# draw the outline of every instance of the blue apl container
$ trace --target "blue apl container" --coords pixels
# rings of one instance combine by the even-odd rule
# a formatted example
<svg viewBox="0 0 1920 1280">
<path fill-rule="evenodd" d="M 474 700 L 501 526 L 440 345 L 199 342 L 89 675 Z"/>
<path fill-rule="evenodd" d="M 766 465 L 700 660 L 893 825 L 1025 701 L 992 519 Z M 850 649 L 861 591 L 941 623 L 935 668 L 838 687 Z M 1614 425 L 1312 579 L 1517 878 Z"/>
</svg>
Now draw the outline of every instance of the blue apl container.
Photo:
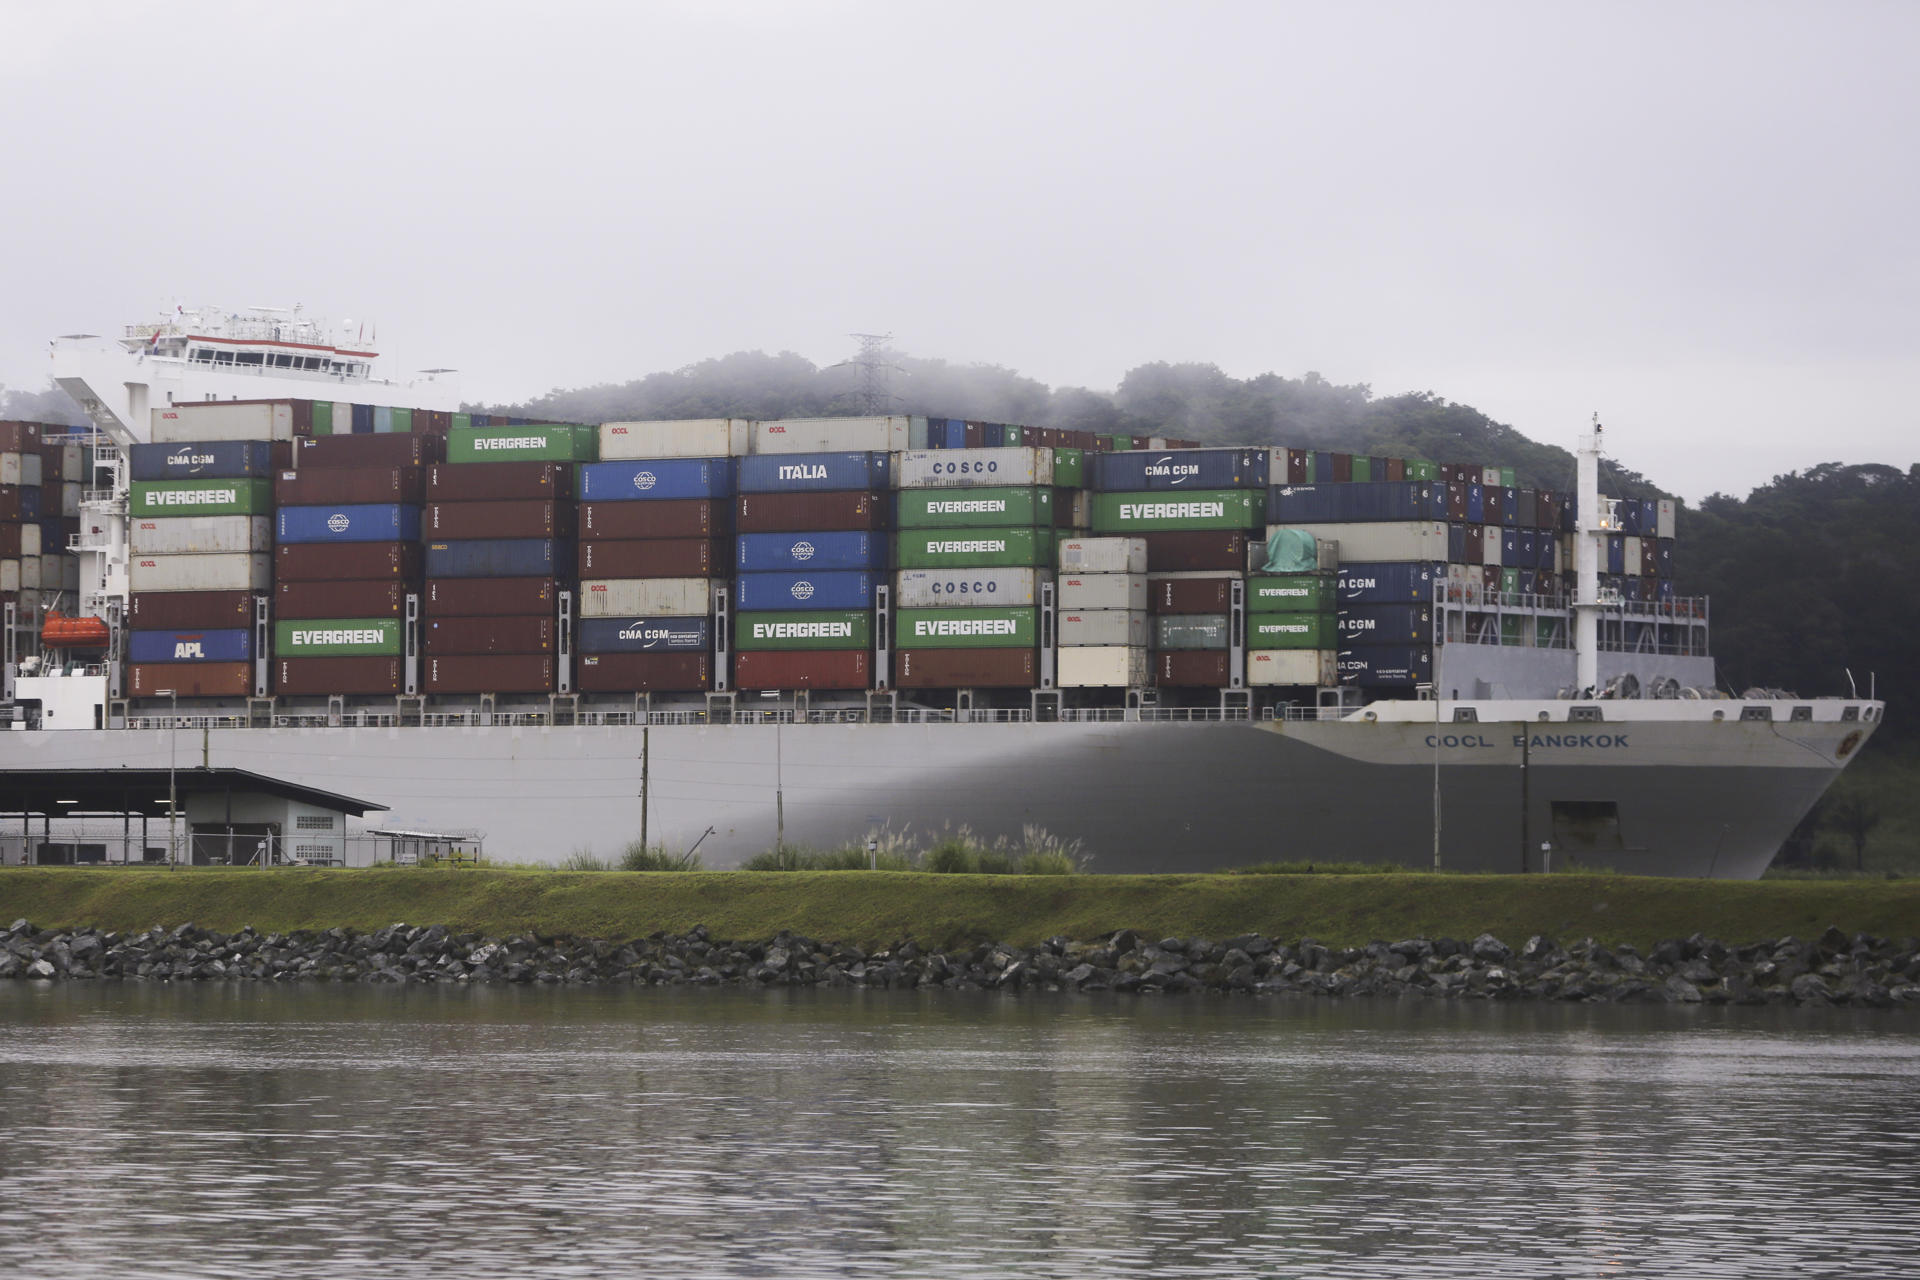
<svg viewBox="0 0 1920 1280">
<path fill-rule="evenodd" d="M 1187 450 L 1131 451 L 1092 454 L 1091 488 L 1097 491 L 1118 492 L 1181 489 L 1265 488 L 1269 484 L 1271 452 L 1265 449 L 1193 449 Z"/>
<path fill-rule="evenodd" d="M 341 504 L 280 507 L 277 513 L 277 540 L 280 544 L 419 541 L 421 526 L 421 507 L 411 504 Z"/>
<path fill-rule="evenodd" d="M 1358 648 L 1363 646 L 1431 644 L 1433 637 L 1433 608 L 1427 604 L 1396 603 L 1372 605 L 1340 605 L 1336 619 L 1341 648 Z"/>
<path fill-rule="evenodd" d="M 1366 605 L 1415 602 L 1432 603 L 1436 584 L 1446 579 L 1446 564 L 1427 562 L 1357 562 L 1340 566 L 1335 582 L 1335 597 L 1343 606 L 1350 604 Z"/>
<path fill-rule="evenodd" d="M 650 618 L 586 618 L 576 622 L 579 651 L 583 653 L 708 652 L 712 644 L 711 621 L 705 617 L 654 617 Z"/>
<path fill-rule="evenodd" d="M 854 610 L 872 608 L 876 576 L 867 572 L 844 571 L 827 571 L 814 573 L 741 573 L 735 580 L 738 612 L 797 610 Z"/>
<path fill-rule="evenodd" d="M 207 442 L 175 444 L 133 444 L 129 451 L 131 479 L 135 481 L 157 481 L 200 478 L 220 479 L 267 478 L 274 474 L 271 442 L 239 439 Z"/>
<path fill-rule="evenodd" d="M 737 487 L 740 493 L 767 493 L 811 491 L 886 490 L 892 487 L 891 459 L 889 453 L 860 451 L 793 454 L 758 454 L 739 459 Z"/>
<path fill-rule="evenodd" d="M 733 458 L 594 462 L 579 465 L 578 496 L 581 501 L 714 499 L 729 497 L 733 491 Z"/>
<path fill-rule="evenodd" d="M 226 662 L 249 661 L 253 658 L 252 631 L 247 628 L 180 631 L 131 631 L 128 637 L 128 661 L 139 664 L 185 662 Z"/>
<path fill-rule="evenodd" d="M 1400 481 L 1273 486 L 1267 490 L 1267 522 L 1277 524 L 1389 522 L 1447 519 L 1447 502 L 1444 484 Z"/>
<path fill-rule="evenodd" d="M 885 569 L 891 541 L 866 532 L 822 531 L 793 533 L 753 533 L 739 535 L 736 541 L 735 567 L 740 572 L 756 572 Z"/>
<path fill-rule="evenodd" d="M 425 574 L 430 578 L 528 577 L 570 577 L 574 571 L 575 547 L 571 540 L 541 539 L 484 539 L 426 543 Z"/>
<path fill-rule="evenodd" d="M 1342 649 L 1337 656 L 1338 678 L 1342 684 L 1362 686 L 1407 688 L 1432 682 L 1433 676 L 1433 652 L 1430 646 L 1371 646 Z"/>
</svg>

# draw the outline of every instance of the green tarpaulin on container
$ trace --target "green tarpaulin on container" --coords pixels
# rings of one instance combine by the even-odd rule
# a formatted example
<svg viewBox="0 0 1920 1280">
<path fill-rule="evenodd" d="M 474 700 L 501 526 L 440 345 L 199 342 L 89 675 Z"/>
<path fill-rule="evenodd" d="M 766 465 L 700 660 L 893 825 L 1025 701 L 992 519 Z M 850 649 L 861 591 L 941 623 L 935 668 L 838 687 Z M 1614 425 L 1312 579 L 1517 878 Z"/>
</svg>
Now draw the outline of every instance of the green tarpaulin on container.
<svg viewBox="0 0 1920 1280">
<path fill-rule="evenodd" d="M 1317 541 L 1311 533 L 1298 529 L 1278 528 L 1270 533 L 1266 546 L 1266 559 L 1261 572 L 1280 574 L 1312 572 L 1318 569 Z"/>
</svg>

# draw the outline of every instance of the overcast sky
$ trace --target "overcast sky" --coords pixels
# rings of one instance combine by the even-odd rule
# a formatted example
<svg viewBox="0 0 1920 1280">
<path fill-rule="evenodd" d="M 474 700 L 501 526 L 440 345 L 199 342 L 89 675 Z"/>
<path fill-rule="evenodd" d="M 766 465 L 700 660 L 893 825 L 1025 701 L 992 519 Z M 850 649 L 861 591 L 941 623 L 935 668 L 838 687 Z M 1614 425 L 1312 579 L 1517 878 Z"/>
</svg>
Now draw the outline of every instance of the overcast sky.
<svg viewBox="0 0 1920 1280">
<path fill-rule="evenodd" d="M 1920 395 L 1920 4 L 1385 5 L 677 3 L 88 4 L 0 0 L 0 235 L 0 382 L 42 386 L 49 337 L 152 319 L 165 303 L 305 305 L 308 314 L 377 321 L 383 372 L 455 365 L 469 399 L 505 400 L 647 373 L 739 349 L 793 350 L 824 364 L 846 356 L 852 330 L 891 331 L 911 354 L 1006 365 L 1045 382 L 1106 388 L 1149 359 L 1212 361 L 1236 376 L 1304 373 L 1463 400 L 1539 439 L 1567 444 L 1598 409 L 1620 460 L 1695 499 L 1827 460 L 1916 462 Z"/>
</svg>

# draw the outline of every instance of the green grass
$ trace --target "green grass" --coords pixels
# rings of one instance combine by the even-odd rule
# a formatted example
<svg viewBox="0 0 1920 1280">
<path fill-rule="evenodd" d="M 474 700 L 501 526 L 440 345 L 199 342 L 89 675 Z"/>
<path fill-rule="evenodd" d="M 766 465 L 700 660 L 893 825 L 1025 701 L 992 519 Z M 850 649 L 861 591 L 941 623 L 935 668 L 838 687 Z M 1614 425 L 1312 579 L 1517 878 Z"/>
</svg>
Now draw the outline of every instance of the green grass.
<svg viewBox="0 0 1920 1280">
<path fill-rule="evenodd" d="M 356 870 L 10 868 L 0 872 L 0 921 L 23 917 L 42 927 L 88 925 L 122 932 L 187 923 L 230 931 L 249 924 L 263 930 L 375 928 L 399 921 L 497 935 L 521 932 L 624 938 L 705 925 L 719 938 L 765 938 L 785 928 L 815 938 L 874 946 L 905 938 L 944 947 L 994 940 L 1026 945 L 1057 934 L 1085 940 L 1127 927 L 1147 934 L 1224 938 L 1248 931 L 1346 945 L 1418 935 L 1469 938 L 1488 931 L 1514 944 L 1535 933 L 1645 945 L 1698 931 L 1727 942 L 1818 933 L 1829 926 L 1895 937 L 1920 934 L 1920 880 L 1836 879 L 1733 882 L 1571 874 L 1525 877 L 1417 873 L 1133 876 L 936 874 L 906 871 L 575 872 L 527 869 L 391 868 Z"/>
</svg>

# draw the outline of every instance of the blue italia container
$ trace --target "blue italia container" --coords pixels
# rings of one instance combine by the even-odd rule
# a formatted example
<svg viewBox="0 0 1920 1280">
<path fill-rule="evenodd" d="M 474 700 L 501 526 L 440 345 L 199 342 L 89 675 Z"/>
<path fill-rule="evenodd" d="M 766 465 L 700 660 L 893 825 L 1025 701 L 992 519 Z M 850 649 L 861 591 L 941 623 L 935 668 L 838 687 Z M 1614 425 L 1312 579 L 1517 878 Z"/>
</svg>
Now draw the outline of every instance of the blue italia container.
<svg viewBox="0 0 1920 1280">
<path fill-rule="evenodd" d="M 743 573 L 736 578 L 737 612 L 812 610 L 855 610 L 872 608 L 876 577 L 872 573 L 853 571 L 826 571 L 810 573 L 777 572 Z"/>
<path fill-rule="evenodd" d="M 1338 678 L 1342 684 L 1363 686 L 1407 688 L 1431 682 L 1433 678 L 1433 652 L 1431 646 L 1374 646 L 1361 648 L 1342 648 L 1337 655 Z M 1457 727 L 1472 731 L 1475 727 L 1447 725 L 1448 732 Z"/>
<path fill-rule="evenodd" d="M 574 569 L 574 543 L 570 540 L 544 539 L 484 539 L 426 543 L 425 574 L 430 578 L 518 577 L 570 577 Z"/>
<path fill-rule="evenodd" d="M 156 481 L 203 478 L 213 479 L 268 478 L 274 474 L 271 442 L 239 439 L 206 442 L 174 444 L 134 444 L 129 448 L 130 478 L 135 481 Z"/>
<path fill-rule="evenodd" d="M 584 618 L 576 623 L 579 650 L 583 653 L 707 652 L 711 650 L 712 634 L 710 618 L 684 616 L 641 618 Z"/>
<path fill-rule="evenodd" d="M 735 566 L 740 573 L 757 572 L 885 569 L 891 540 L 865 532 L 823 531 L 794 533 L 752 533 L 739 535 L 736 542 Z"/>
<path fill-rule="evenodd" d="M 1429 604 L 1398 603 L 1373 605 L 1340 605 L 1337 617 L 1337 629 L 1341 648 L 1358 648 L 1363 646 L 1429 644 L 1433 639 L 1433 610 Z"/>
<path fill-rule="evenodd" d="M 1271 486 L 1267 492 L 1267 522 L 1277 524 L 1388 522 L 1447 519 L 1446 487 L 1440 483 L 1404 482 L 1362 482 Z"/>
<path fill-rule="evenodd" d="M 739 459 L 738 491 L 742 493 L 769 493 L 809 491 L 885 490 L 892 486 L 891 459 L 889 453 L 861 451 L 790 454 L 758 454 Z"/>
<path fill-rule="evenodd" d="M 1092 463 L 1091 488 L 1097 491 L 1119 492 L 1182 489 L 1264 488 L 1270 483 L 1270 449 L 1193 449 L 1099 453 L 1089 456 Z"/>
<path fill-rule="evenodd" d="M 578 496 L 581 501 L 719 499 L 733 494 L 733 458 L 597 462 L 580 464 L 578 478 Z"/>
<path fill-rule="evenodd" d="M 277 513 L 277 541 L 282 544 L 419 541 L 421 526 L 421 508 L 412 504 L 340 504 L 280 507 Z"/>
<path fill-rule="evenodd" d="M 139 664 L 185 662 L 228 662 L 249 661 L 253 658 L 252 631 L 248 628 L 180 631 L 133 631 L 128 634 L 128 659 Z"/>
<path fill-rule="evenodd" d="M 1436 584 L 1446 579 L 1446 565 L 1438 562 L 1357 562 L 1340 566 L 1335 582 L 1335 598 L 1342 605 L 1366 605 L 1421 602 L 1430 604 L 1433 600 Z"/>
</svg>

